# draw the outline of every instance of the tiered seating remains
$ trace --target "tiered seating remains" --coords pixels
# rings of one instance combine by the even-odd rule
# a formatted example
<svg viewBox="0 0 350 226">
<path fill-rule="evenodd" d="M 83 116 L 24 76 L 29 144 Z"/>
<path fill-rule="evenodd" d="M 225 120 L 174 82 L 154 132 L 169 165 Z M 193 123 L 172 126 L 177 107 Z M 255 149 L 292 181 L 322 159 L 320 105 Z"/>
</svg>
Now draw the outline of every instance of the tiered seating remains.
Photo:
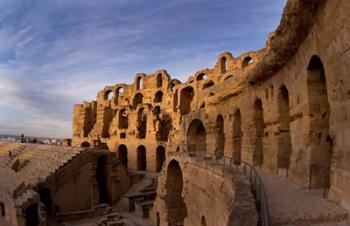
<svg viewBox="0 0 350 226">
<path fill-rule="evenodd" d="M 148 175 L 146 174 L 144 179 L 143 179 L 138 183 L 132 186 L 127 193 L 123 195 L 120 204 L 124 211 L 133 212 L 138 216 L 142 218 L 149 218 L 149 213 L 152 207 L 153 207 L 153 203 L 156 197 L 157 178 L 156 175 Z"/>
<path fill-rule="evenodd" d="M 0 192 L 5 195 L 19 205 L 25 202 L 37 193 L 32 188 L 38 183 L 45 180 L 49 176 L 54 173 L 70 161 L 76 156 L 80 154 L 84 149 L 59 146 L 47 145 L 25 144 L 0 141 Z"/>
</svg>

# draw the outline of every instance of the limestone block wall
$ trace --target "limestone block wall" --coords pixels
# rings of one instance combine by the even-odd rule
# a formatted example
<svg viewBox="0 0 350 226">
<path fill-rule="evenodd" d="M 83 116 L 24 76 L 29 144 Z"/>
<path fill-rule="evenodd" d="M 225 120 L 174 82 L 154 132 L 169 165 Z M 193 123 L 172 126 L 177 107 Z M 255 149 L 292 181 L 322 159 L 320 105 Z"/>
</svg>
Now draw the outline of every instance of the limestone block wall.
<svg viewBox="0 0 350 226">
<path fill-rule="evenodd" d="M 212 165 L 204 160 L 193 158 L 179 154 L 172 154 L 167 160 L 165 166 L 161 172 L 159 177 L 157 191 L 157 196 L 151 216 L 151 222 L 155 225 L 171 225 L 182 224 L 186 226 L 193 225 L 211 225 L 215 226 L 234 225 L 257 225 L 257 213 L 255 208 L 254 199 L 250 192 L 249 185 L 242 176 L 224 171 L 219 167 Z"/>
</svg>

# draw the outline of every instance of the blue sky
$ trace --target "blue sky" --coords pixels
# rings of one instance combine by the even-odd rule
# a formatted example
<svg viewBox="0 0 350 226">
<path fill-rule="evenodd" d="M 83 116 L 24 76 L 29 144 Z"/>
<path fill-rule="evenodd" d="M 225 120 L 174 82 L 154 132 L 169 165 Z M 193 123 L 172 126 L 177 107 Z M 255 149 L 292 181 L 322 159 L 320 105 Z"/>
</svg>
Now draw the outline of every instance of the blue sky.
<svg viewBox="0 0 350 226">
<path fill-rule="evenodd" d="M 243 52 L 263 48 L 269 32 L 275 30 L 280 20 L 286 0 L 132 0 L 0 0 L 0 134 L 20 134 L 56 137 L 71 137 L 71 123 L 73 104 L 95 99 L 96 93 L 106 85 L 118 83 L 130 83 L 137 72 L 153 73 L 157 69 L 164 68 L 175 78 L 185 81 L 188 76 L 193 75 L 195 71 L 213 66 L 219 53 L 229 51 L 235 56 Z"/>
</svg>

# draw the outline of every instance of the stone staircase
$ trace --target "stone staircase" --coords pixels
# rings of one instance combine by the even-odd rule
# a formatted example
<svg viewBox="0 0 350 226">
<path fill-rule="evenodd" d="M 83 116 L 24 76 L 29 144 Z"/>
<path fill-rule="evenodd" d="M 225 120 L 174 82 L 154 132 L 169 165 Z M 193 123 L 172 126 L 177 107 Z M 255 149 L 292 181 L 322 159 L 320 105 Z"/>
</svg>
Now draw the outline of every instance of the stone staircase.
<svg viewBox="0 0 350 226">
<path fill-rule="evenodd" d="M 129 190 L 129 191 L 122 196 L 121 201 L 117 205 L 125 211 L 130 212 L 135 214 L 141 218 L 149 218 L 149 213 L 153 206 L 153 203 L 156 197 L 157 178 L 157 174 L 146 174 L 144 178 L 139 182 L 133 185 Z"/>
</svg>

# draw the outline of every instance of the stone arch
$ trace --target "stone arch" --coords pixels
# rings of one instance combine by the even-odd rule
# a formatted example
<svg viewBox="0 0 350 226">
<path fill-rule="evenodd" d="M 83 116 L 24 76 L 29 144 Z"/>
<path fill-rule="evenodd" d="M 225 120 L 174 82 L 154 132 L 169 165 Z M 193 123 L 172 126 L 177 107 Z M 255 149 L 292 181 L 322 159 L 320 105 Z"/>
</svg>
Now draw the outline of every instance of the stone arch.
<svg viewBox="0 0 350 226">
<path fill-rule="evenodd" d="M 242 62 L 242 68 L 246 68 L 247 67 L 251 64 L 253 63 L 253 58 L 250 56 L 248 56 L 244 58 Z"/>
<path fill-rule="evenodd" d="M 108 157 L 107 155 L 103 155 L 97 158 L 97 160 L 96 167 L 96 180 L 98 185 L 99 197 L 99 204 L 107 204 L 110 202 L 109 195 L 107 187 L 108 173 Z"/>
<path fill-rule="evenodd" d="M 226 73 L 227 69 L 227 57 L 223 56 L 222 58 L 221 56 L 220 63 L 221 73 Z"/>
<path fill-rule="evenodd" d="M 292 151 L 291 141 L 290 126 L 290 116 L 289 97 L 289 93 L 287 87 L 284 85 L 282 85 L 279 90 L 278 95 L 278 115 L 280 125 L 279 129 L 278 144 L 278 167 L 279 171 L 282 170 L 288 170 L 290 166 L 290 159 Z"/>
<path fill-rule="evenodd" d="M 140 76 L 139 75 L 136 79 L 135 84 L 136 82 L 136 90 L 138 90 L 142 89 L 142 77 Z"/>
<path fill-rule="evenodd" d="M 147 128 L 147 113 L 146 113 L 144 108 L 140 108 L 138 111 L 137 118 L 137 138 L 142 139 L 146 138 Z"/>
<path fill-rule="evenodd" d="M 233 129 L 233 160 L 235 164 L 240 165 L 241 163 L 242 143 L 243 133 L 242 128 L 242 124 L 241 113 L 240 109 L 237 109 L 234 114 Z"/>
<path fill-rule="evenodd" d="M 201 226 L 207 226 L 206 219 L 203 215 L 201 218 Z"/>
<path fill-rule="evenodd" d="M 0 202 L 0 215 L 1 217 L 5 217 L 6 215 L 6 211 L 4 203 Z"/>
<path fill-rule="evenodd" d="M 263 107 L 261 99 L 257 98 L 254 104 L 254 108 L 253 121 L 254 125 L 253 144 L 254 144 L 253 151 L 253 165 L 256 166 L 262 166 L 264 157 L 263 154 L 264 154 L 263 147 L 264 125 L 264 120 Z"/>
<path fill-rule="evenodd" d="M 85 141 L 81 143 L 81 147 L 84 148 L 89 148 L 90 147 L 90 143 L 86 141 Z"/>
<path fill-rule="evenodd" d="M 107 90 L 106 92 L 105 90 L 104 96 L 104 100 L 111 100 L 113 98 L 113 94 L 112 90 Z"/>
<path fill-rule="evenodd" d="M 196 77 L 196 81 L 207 80 L 207 75 L 205 73 L 201 73 Z"/>
<path fill-rule="evenodd" d="M 120 162 L 126 167 L 124 168 L 128 168 L 128 150 L 126 145 L 122 144 L 120 146 L 119 144 L 118 151 L 118 158 L 119 162 Z"/>
<path fill-rule="evenodd" d="M 146 153 L 146 149 L 145 146 L 141 145 L 137 148 L 137 170 L 141 171 L 145 171 L 147 167 Z"/>
<path fill-rule="evenodd" d="M 38 204 L 36 203 L 34 203 L 32 204 L 26 208 L 25 213 L 25 217 L 26 225 L 29 226 L 38 226 L 40 223 L 39 211 Z"/>
<path fill-rule="evenodd" d="M 214 82 L 211 80 L 210 80 L 204 84 L 202 88 L 202 90 L 206 89 L 214 85 Z"/>
<path fill-rule="evenodd" d="M 125 92 L 125 90 L 123 86 L 120 86 L 116 88 L 115 91 L 115 102 L 114 100 L 115 104 L 117 104 L 118 106 L 119 100 L 119 96 Z"/>
<path fill-rule="evenodd" d="M 184 220 L 187 216 L 187 208 L 185 203 L 182 197 L 183 185 L 183 177 L 181 168 L 179 164 L 176 160 L 172 160 L 168 165 L 167 170 L 166 182 L 165 186 L 167 191 L 167 194 L 165 200 L 167 211 L 167 220 L 169 225 L 184 225 Z"/>
<path fill-rule="evenodd" d="M 118 118 L 118 128 L 121 129 L 127 129 L 128 127 L 128 115 L 126 109 L 121 109 L 120 111 L 119 109 Z"/>
<path fill-rule="evenodd" d="M 310 131 L 309 132 L 309 139 L 310 161 L 313 166 L 312 173 L 312 180 L 310 184 L 315 188 L 324 187 L 330 187 L 330 168 L 331 162 L 333 141 L 329 133 L 329 126 L 330 108 L 328 100 L 326 77 L 324 66 L 320 57 L 315 55 L 311 59 L 308 66 L 307 77 L 308 96 L 309 118 L 310 119 L 309 124 Z"/>
<path fill-rule="evenodd" d="M 163 92 L 161 91 L 157 91 L 155 94 L 154 99 L 154 103 L 161 103 L 163 99 Z"/>
<path fill-rule="evenodd" d="M 180 101 L 180 112 L 183 116 L 183 114 L 188 114 L 191 110 L 191 105 L 194 95 L 194 90 L 192 86 L 187 86 L 181 90 Z"/>
<path fill-rule="evenodd" d="M 203 124 L 200 120 L 196 119 L 194 120 L 193 120 L 189 126 L 187 133 L 187 148 L 189 152 L 206 152 L 206 130 Z"/>
<path fill-rule="evenodd" d="M 133 108 L 136 109 L 139 104 L 140 106 L 143 102 L 143 97 L 142 93 L 138 93 L 134 96 L 133 103 Z"/>
<path fill-rule="evenodd" d="M 164 147 L 160 145 L 160 146 L 157 147 L 156 152 L 156 172 L 160 172 L 162 169 L 163 164 L 166 158 L 166 152 Z"/>
<path fill-rule="evenodd" d="M 157 88 L 158 88 L 162 87 L 163 81 L 162 74 L 160 73 L 158 74 L 157 75 L 156 80 L 156 84 Z"/>
<path fill-rule="evenodd" d="M 40 196 L 40 200 L 42 204 L 43 204 L 47 215 L 51 215 L 52 213 L 52 194 L 50 189 L 45 187 L 39 187 L 39 192 L 38 192 Z"/>
<path fill-rule="evenodd" d="M 222 115 L 218 115 L 216 120 L 215 127 L 215 131 L 216 137 L 215 146 L 216 144 L 215 154 L 217 158 L 222 158 L 224 155 L 225 140 L 224 125 L 224 119 Z"/>
</svg>

